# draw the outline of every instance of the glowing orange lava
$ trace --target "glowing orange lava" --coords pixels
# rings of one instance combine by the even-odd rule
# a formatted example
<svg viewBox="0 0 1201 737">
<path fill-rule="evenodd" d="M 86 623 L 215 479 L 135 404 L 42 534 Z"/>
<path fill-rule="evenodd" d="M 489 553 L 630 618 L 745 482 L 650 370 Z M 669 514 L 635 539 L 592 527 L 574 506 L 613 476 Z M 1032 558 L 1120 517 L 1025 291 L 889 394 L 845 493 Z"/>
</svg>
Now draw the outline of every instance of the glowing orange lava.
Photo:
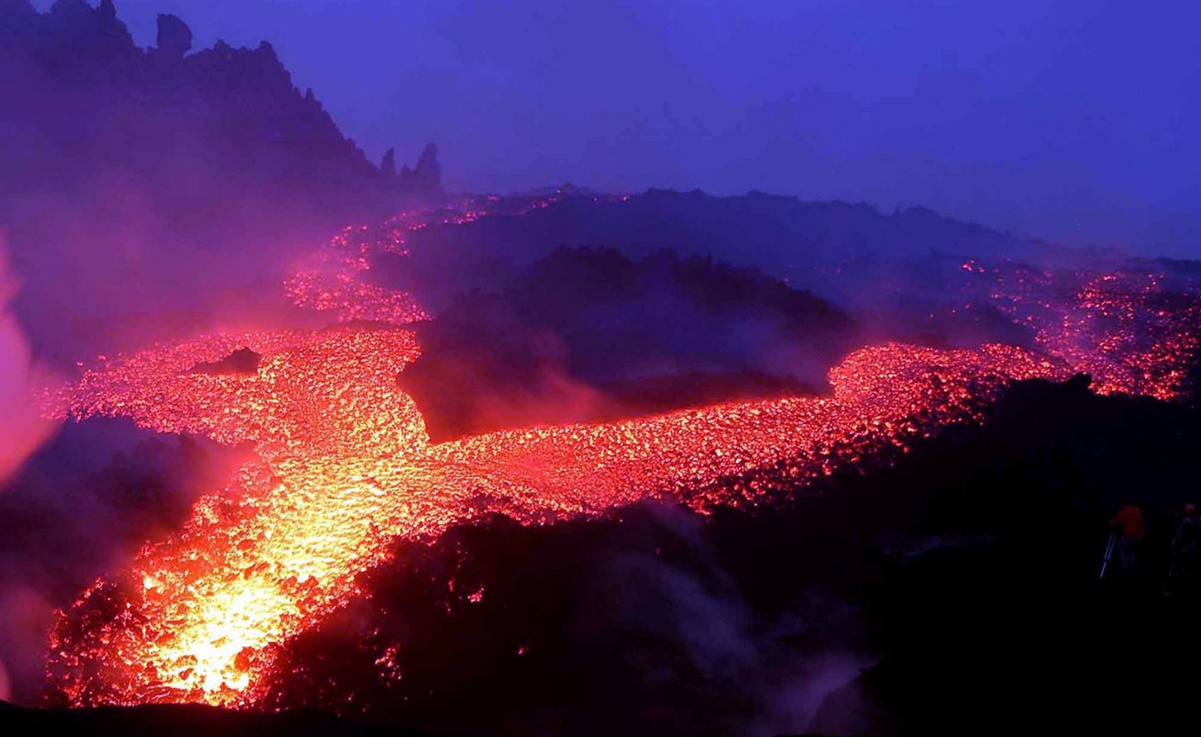
<svg viewBox="0 0 1201 737">
<path fill-rule="evenodd" d="M 421 353 L 413 333 L 403 329 L 350 327 L 212 336 L 107 361 L 55 396 L 55 406 L 69 417 L 124 416 L 157 431 L 206 435 L 224 443 L 254 442 L 258 459 L 239 470 L 227 487 L 200 500 L 181 532 L 144 547 L 127 573 L 97 582 L 58 618 L 52 637 L 48 675 L 74 705 L 189 701 L 241 706 L 256 705 L 272 677 L 276 648 L 357 595 L 356 575 L 384 560 L 394 539 L 433 539 L 450 525 L 499 511 L 530 525 L 603 512 L 641 499 L 671 495 L 701 509 L 728 503 L 755 503 L 757 490 L 738 481 L 757 469 L 783 464 L 798 485 L 832 471 L 837 464 L 887 445 L 901 446 L 947 422 L 969 419 L 1008 381 L 1038 377 L 1064 379 L 1074 370 L 1108 366 L 1119 354 L 1149 365 L 1127 376 L 1112 368 L 1102 387 L 1168 395 L 1175 376 L 1152 372 L 1188 346 L 1153 340 L 1138 352 L 1125 343 L 1079 345 L 1082 315 L 1104 312 L 1125 327 L 1122 304 L 1104 282 L 1095 290 L 1084 289 L 1060 328 L 1045 319 L 1039 324 L 1043 355 L 996 344 L 973 350 L 944 350 L 889 344 L 858 349 L 830 372 L 832 396 L 733 403 L 620 422 L 507 431 L 433 446 L 414 401 L 398 389 L 397 374 Z M 401 325 L 425 315 L 410 296 L 364 288 L 358 277 L 368 267 L 358 231 L 347 231 L 331 245 L 322 269 L 301 270 L 286 286 L 298 303 L 335 312 L 339 320 L 368 319 Z M 254 375 L 214 375 L 188 371 L 197 364 L 216 361 L 243 347 L 263 356 Z M 465 214 L 397 220 L 385 248 L 403 252 L 404 234 L 436 217 L 459 223 L 479 215 L 470 209 Z M 1016 290 L 1015 314 L 1029 293 Z"/>
<path fill-rule="evenodd" d="M 141 551 L 130 575 L 138 585 L 122 592 L 122 615 L 80 634 L 69 617 L 60 621 L 51 669 L 74 703 L 139 703 L 162 700 L 252 705 L 271 669 L 271 646 L 297 633 L 355 594 L 354 575 L 379 562 L 392 539 L 429 537 L 485 511 L 501 511 L 529 524 L 599 512 L 646 498 L 698 488 L 724 488 L 714 483 L 782 460 L 792 464 L 798 482 L 830 470 L 831 450 L 841 444 L 868 450 L 875 442 L 899 442 L 930 424 L 966 417 L 977 401 L 1011 378 L 1062 376 L 1064 371 L 1019 349 L 991 345 L 978 351 L 945 351 L 890 345 L 859 350 L 831 372 L 834 396 L 730 404 L 616 423 L 512 431 L 431 446 L 413 401 L 397 389 L 395 373 L 419 354 L 412 333 L 399 330 L 336 329 L 320 333 L 226 336 L 144 353 L 87 376 L 67 397 L 74 417 L 119 413 L 160 431 L 201 433 L 229 442 L 256 440 L 261 462 L 245 467 L 231 486 L 201 501 L 179 535 Z M 265 355 L 254 376 L 213 376 L 186 372 L 189 365 L 216 359 L 243 344 Z M 76 615 L 112 595 L 111 584 L 103 581 L 82 597 Z M 691 502 L 702 507 L 731 501 L 737 485 Z"/>
<path fill-rule="evenodd" d="M 963 269 L 985 277 L 989 299 L 1017 322 L 1035 329 L 1037 343 L 1046 353 L 1091 376 L 1094 390 L 1101 394 L 1149 395 L 1162 400 L 1177 400 L 1189 389 L 1187 372 L 1201 345 L 1201 299 L 1194 293 L 1195 285 L 1169 288 L 1165 274 L 1130 269 L 1102 272 L 1083 270 L 1041 270 L 1018 266 L 986 268 L 970 260 Z"/>
</svg>

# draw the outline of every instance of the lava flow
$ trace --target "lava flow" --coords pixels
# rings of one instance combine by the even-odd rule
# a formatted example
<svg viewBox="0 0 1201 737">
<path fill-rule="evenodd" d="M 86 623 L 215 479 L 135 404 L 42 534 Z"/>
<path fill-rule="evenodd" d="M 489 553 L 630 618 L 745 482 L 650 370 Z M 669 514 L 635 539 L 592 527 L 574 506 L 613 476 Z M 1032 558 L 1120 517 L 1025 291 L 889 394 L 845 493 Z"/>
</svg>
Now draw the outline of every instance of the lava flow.
<svg viewBox="0 0 1201 737">
<path fill-rule="evenodd" d="M 270 684 L 278 648 L 358 594 L 356 575 L 385 560 L 395 539 L 432 539 L 454 524 L 498 511 L 530 525 L 601 512 L 645 498 L 672 497 L 702 510 L 723 504 L 755 504 L 758 490 L 739 481 L 761 468 L 781 466 L 798 486 L 886 446 L 900 447 L 948 422 L 970 420 L 1009 381 L 1033 378 L 1063 379 L 1088 362 L 1046 336 L 1041 353 L 998 344 L 956 351 L 888 344 L 858 349 L 830 372 L 831 396 L 725 404 L 612 423 L 509 431 L 431 445 L 416 404 L 397 387 L 396 375 L 421 354 L 415 335 L 402 328 L 341 326 L 324 330 L 229 334 L 136 353 L 89 371 L 55 398 L 60 412 L 71 417 L 124 416 L 160 432 L 201 434 L 225 443 L 254 442 L 258 460 L 240 469 L 227 487 L 198 501 L 184 528 L 169 539 L 147 544 L 126 573 L 100 580 L 58 617 L 52 636 L 48 676 L 69 702 L 76 705 L 190 701 L 254 707 Z M 360 289 L 356 274 L 369 266 L 349 230 L 333 248 L 333 289 L 308 270 L 288 282 L 291 295 L 303 305 L 336 309 L 339 319 L 405 323 L 425 314 L 406 296 Z M 190 370 L 246 347 L 262 357 L 254 374 L 217 374 Z M 403 233 L 423 223 L 401 223 L 387 248 L 403 249 Z"/>
<path fill-rule="evenodd" d="M 311 335 L 281 334 L 227 336 L 142 354 L 87 376 L 68 396 L 74 417 L 119 413 L 160 431 L 202 433 L 226 442 L 255 441 L 261 461 L 242 469 L 230 487 L 201 501 L 183 530 L 172 539 L 145 547 L 127 577 L 98 583 L 57 623 L 50 671 L 73 704 L 191 701 L 252 705 L 271 669 L 272 647 L 317 621 L 355 593 L 355 575 L 381 560 L 393 538 L 427 538 L 485 511 L 501 511 L 529 524 L 602 511 L 648 497 L 708 487 L 771 463 L 789 461 L 798 481 L 831 470 L 833 451 L 842 446 L 866 452 L 880 442 L 902 442 L 906 436 L 966 415 L 1006 379 L 1064 375 L 1054 365 L 1013 347 L 949 351 L 889 345 L 857 351 L 831 372 L 834 396 L 737 403 L 609 424 L 512 431 L 431 446 L 414 402 L 396 388 L 395 372 L 419 354 L 412 332 L 339 328 Z M 265 356 L 254 376 L 214 376 L 186 371 L 193 364 L 213 360 L 243 344 Z M 732 501 L 719 493 L 689 499 L 700 507 Z"/>
<path fill-rule="evenodd" d="M 1059 358 L 1076 371 L 1090 374 L 1094 390 L 1100 394 L 1148 395 L 1163 400 L 1177 400 L 1191 390 L 1189 372 L 1194 357 L 1201 348 L 1201 301 L 1197 293 L 1198 286 L 1189 278 L 1170 286 L 1168 275 L 1137 269 L 1118 269 L 1106 272 L 1084 269 L 1066 270 L 1037 269 L 1011 264 L 988 268 L 972 260 L 963 265 L 964 271 L 984 277 L 982 295 L 1016 322 L 1034 329 L 1036 343 L 1046 354 Z"/>
</svg>

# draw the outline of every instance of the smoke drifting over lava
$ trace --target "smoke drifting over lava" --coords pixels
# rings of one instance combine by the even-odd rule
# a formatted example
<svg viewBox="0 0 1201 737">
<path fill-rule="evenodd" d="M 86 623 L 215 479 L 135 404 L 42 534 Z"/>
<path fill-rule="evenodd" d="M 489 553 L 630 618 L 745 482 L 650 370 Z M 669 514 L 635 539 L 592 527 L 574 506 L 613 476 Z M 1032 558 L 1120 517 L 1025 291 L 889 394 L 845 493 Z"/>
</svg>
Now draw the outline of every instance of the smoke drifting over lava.
<svg viewBox="0 0 1201 737">
<path fill-rule="evenodd" d="M 592 193 L 569 187 L 511 196 L 446 194 L 433 146 L 414 169 L 369 165 L 310 93 L 300 93 L 271 47 L 190 51 L 191 31 L 165 16 L 157 48 L 137 49 L 109 4 L 62 0 L 46 15 L 8 1 L 0 81 L 54 92 L 54 102 L 0 115 L 7 159 L 0 177 L 0 217 L 15 233 L 11 271 L 0 247 L 0 699 L 68 707 L 192 703 L 244 709 L 313 708 L 435 727 L 466 698 L 480 700 L 478 731 L 602 734 L 635 719 L 679 733 L 743 734 L 805 729 L 877 653 L 858 616 L 868 596 L 757 579 L 747 568 L 825 566 L 825 578 L 878 575 L 879 561 L 921 556 L 930 539 L 884 546 L 892 494 L 917 506 L 926 500 L 888 482 L 806 524 L 806 505 L 996 421 L 996 404 L 1033 386 L 1069 403 L 1128 402 L 1143 419 L 1196 403 L 1201 347 L 1201 268 L 1192 262 L 1129 258 L 1114 251 L 1070 250 L 909 208 L 885 215 L 870 206 L 753 194 L 720 198 L 697 192 Z M 1057 452 L 1039 448 L 1064 488 L 1086 485 Z M 555 690 L 577 656 L 598 669 L 568 682 L 586 696 Z M 621 681 L 622 706 L 596 704 L 606 679 Z M 72 117 L 96 120 L 97 136 L 76 143 Z M 525 688 L 529 713 L 500 701 Z M 870 542 L 835 540 L 845 525 Z M 905 534 L 929 532 L 913 515 Z"/>
<path fill-rule="evenodd" d="M 9 271 L 6 245 L 0 233 L 0 488 L 9 477 L 53 430 L 53 424 L 43 417 L 36 397 L 38 384 L 42 383 L 45 377 L 38 377 L 35 372 L 32 353 L 25 335 L 15 316 L 9 310 L 11 301 L 19 287 L 17 280 Z"/>
<path fill-rule="evenodd" d="M 254 455 L 207 477 L 214 486 L 178 498 L 196 501 L 188 517 L 141 531 L 142 542 L 95 562 L 108 572 L 60 608 L 52 628 L 47 672 L 52 699 L 71 705 L 202 702 L 241 707 L 300 706 L 280 690 L 295 666 L 289 646 L 373 592 L 362 576 L 395 562 L 396 545 L 434 543 L 449 529 L 499 514 L 534 527 L 605 515 L 645 499 L 670 499 L 705 514 L 727 507 L 760 508 L 789 503 L 818 480 L 898 454 L 949 425 L 981 422 L 988 404 L 1009 382 L 1090 372 L 1098 392 L 1186 397 L 1197 332 L 1198 306 L 1192 273 L 1131 262 L 1109 270 L 1028 266 L 1010 261 L 917 255 L 945 280 L 926 285 L 944 315 L 987 303 L 999 338 L 1014 328 L 1027 337 L 1020 346 L 989 343 L 953 349 L 954 331 L 917 330 L 931 345 L 869 344 L 859 323 L 824 299 L 752 271 L 663 256 L 636 262 L 614 251 L 560 249 L 454 300 L 439 314 L 424 307 L 416 292 L 396 288 L 426 267 L 421 254 L 442 234 L 453 245 L 460 230 L 504 228 L 578 202 L 553 198 L 513 202 L 476 198 L 439 208 L 416 208 L 378 226 L 349 228 L 293 265 L 274 293 L 292 303 L 291 329 L 223 331 L 87 361 L 76 380 L 47 390 L 42 410 L 51 419 L 125 417 L 152 432 L 208 437 L 228 447 L 252 442 Z M 752 398 L 723 399 L 680 389 L 659 408 L 616 406 L 613 383 L 650 348 L 668 380 L 687 369 L 727 372 L 751 366 L 795 382 L 821 364 L 831 368 L 817 391 L 786 384 L 748 389 Z M 545 349 L 524 339 L 468 363 L 465 375 L 435 370 L 424 381 L 419 402 L 403 390 L 428 347 L 445 367 L 487 343 L 501 344 L 540 329 L 559 346 L 553 365 L 567 384 L 540 384 L 519 373 L 509 386 L 541 399 L 516 416 L 492 370 L 521 365 L 524 351 Z M 426 423 L 464 390 L 463 375 L 504 410 L 447 442 L 431 439 Z M 374 678 L 403 680 L 401 641 L 378 645 Z M 30 623 L 46 624 L 51 592 L 13 587 Z M 797 368 L 754 362 L 784 334 L 798 354 Z M 666 327 L 686 313 L 695 321 L 691 336 L 673 342 Z M 587 207 L 636 208 L 640 198 L 587 198 Z M 640 314 L 650 328 L 630 344 L 623 318 Z M 669 305 L 660 327 L 646 299 Z M 472 301 L 511 311 L 500 322 Z M 601 414 L 565 425 L 573 411 Z M 31 693 L 29 668 L 22 667 L 22 693 Z M 564 405 L 583 391 L 588 401 Z"/>
<path fill-rule="evenodd" d="M 1007 382 L 1036 378 L 1065 379 L 1081 369 L 1096 373 L 1099 391 L 1180 396 L 1192 342 L 1195 299 L 1164 295 L 1161 278 L 1150 276 L 1131 290 L 1109 277 L 1074 285 L 1074 271 L 1011 282 L 1006 268 L 993 273 L 994 300 L 1036 330 L 1033 350 L 998 345 L 953 349 L 888 344 L 854 350 L 829 371 L 829 396 L 736 402 L 604 424 L 549 426 L 431 443 L 419 407 L 399 389 L 396 377 L 422 353 L 416 334 L 395 324 L 426 318 L 411 296 L 357 289 L 372 250 L 404 254 L 408 232 L 468 226 L 487 214 L 469 209 L 402 218 L 407 224 L 379 243 L 335 239 L 333 284 L 325 288 L 306 271 L 288 283 L 292 299 L 331 310 L 344 324 L 329 329 L 220 334 L 115 358 L 86 370 L 77 383 L 48 398 L 47 410 L 73 417 L 124 416 L 159 432 L 200 434 L 228 444 L 253 441 L 257 458 L 240 469 L 227 487 L 201 500 L 178 535 L 143 548 L 129 573 L 99 580 L 55 625 L 50 671 L 56 688 L 71 704 L 195 701 L 250 706 L 260 702 L 280 675 L 274 672 L 277 648 L 362 595 L 357 576 L 387 560 L 392 540 L 434 540 L 449 527 L 497 511 L 529 525 L 600 514 L 646 498 L 675 498 L 703 511 L 727 505 L 760 505 L 795 494 L 817 478 L 935 432 L 946 424 L 976 421 L 982 408 Z M 195 372 L 238 352 L 261 357 L 254 372 Z M 1144 344 L 1144 351 L 1109 349 L 1115 340 Z M 982 273 L 970 262 L 957 271 L 968 279 Z M 1064 322 L 1061 314 L 1090 316 Z M 377 322 L 363 325 L 363 309 Z"/>
</svg>

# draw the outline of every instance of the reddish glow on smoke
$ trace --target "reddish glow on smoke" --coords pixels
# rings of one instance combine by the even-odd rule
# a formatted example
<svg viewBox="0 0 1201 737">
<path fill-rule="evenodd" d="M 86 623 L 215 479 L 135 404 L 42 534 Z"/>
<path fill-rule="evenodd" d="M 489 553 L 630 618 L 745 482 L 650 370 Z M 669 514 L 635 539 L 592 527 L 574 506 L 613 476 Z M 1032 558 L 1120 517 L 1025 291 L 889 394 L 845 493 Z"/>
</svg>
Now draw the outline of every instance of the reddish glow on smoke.
<svg viewBox="0 0 1201 737">
<path fill-rule="evenodd" d="M 15 315 L 8 311 L 9 301 L 17 290 L 16 280 L 10 276 L 5 243 L 0 233 L 0 485 L 7 480 L 52 432 L 54 426 L 40 415 L 37 399 L 37 389 L 46 379 L 44 370 L 34 366 L 30 345 Z M 0 665 L 0 680 L 5 675 Z"/>
<path fill-rule="evenodd" d="M 403 325 L 428 319 L 430 315 L 418 304 L 411 294 L 389 290 L 365 281 L 372 253 L 408 254 L 407 237 L 410 232 L 438 225 L 462 225 L 496 213 L 519 217 L 533 210 L 546 208 L 563 197 L 556 195 L 541 199 L 522 201 L 504 210 L 498 197 L 467 198 L 453 206 L 438 209 L 421 208 L 399 213 L 377 230 L 364 227 L 348 227 L 325 246 L 309 256 L 284 283 L 286 293 L 297 306 L 333 314 L 339 322 L 367 321 Z M 596 200 L 625 201 L 627 196 L 597 196 Z"/>
</svg>

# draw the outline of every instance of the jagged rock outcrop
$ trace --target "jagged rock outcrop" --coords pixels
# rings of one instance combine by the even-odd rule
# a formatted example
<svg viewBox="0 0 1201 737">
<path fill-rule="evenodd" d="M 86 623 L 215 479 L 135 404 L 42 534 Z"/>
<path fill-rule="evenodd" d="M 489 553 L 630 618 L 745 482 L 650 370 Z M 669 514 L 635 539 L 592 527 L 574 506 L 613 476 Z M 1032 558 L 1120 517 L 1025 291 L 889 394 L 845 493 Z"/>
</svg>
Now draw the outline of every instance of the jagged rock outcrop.
<svg viewBox="0 0 1201 737">
<path fill-rule="evenodd" d="M 262 355 L 248 348 L 244 347 L 234 351 L 219 361 L 198 363 L 190 369 L 189 373 L 194 373 L 212 375 L 254 375 L 258 370 L 262 360 Z"/>
<path fill-rule="evenodd" d="M 193 36 L 192 32 L 188 25 L 177 16 L 170 14 L 158 14 L 157 19 L 157 49 L 160 54 L 167 59 L 179 61 L 192 48 Z"/>
<path fill-rule="evenodd" d="M 433 149 L 427 147 L 417 174 L 400 183 L 394 169 L 382 173 L 341 131 L 310 89 L 300 92 L 270 43 L 264 41 L 255 49 L 234 48 L 219 40 L 212 48 L 193 52 L 193 32 L 181 18 L 168 14 L 158 15 L 157 47 L 145 50 L 137 47 L 111 0 L 94 7 L 83 0 L 57 0 L 47 13 L 38 13 L 28 0 L 0 0 L 0 86 L 20 102 L 0 109 L 0 196 L 9 191 L 79 189 L 117 167 L 123 179 L 135 171 L 144 181 L 134 182 L 152 200 L 186 199 L 189 205 L 227 197 L 229 192 L 262 193 L 262 200 L 295 202 L 300 207 L 395 210 L 398 195 L 439 193 L 440 171 Z"/>
<path fill-rule="evenodd" d="M 253 269 L 221 268 L 229 257 L 259 253 L 266 243 L 278 248 L 320 241 L 338 227 L 395 213 L 414 199 L 437 199 L 441 190 L 425 185 L 432 179 L 388 177 L 338 127 L 312 90 L 299 89 L 269 42 L 254 48 L 234 48 L 223 42 L 194 51 L 191 31 L 181 18 L 160 16 L 157 48 L 138 48 L 112 2 L 58 0 L 49 11 L 40 14 L 28 0 L 0 0 L 0 87 L 6 104 L 0 105 L 0 216 L 14 265 L 24 279 L 16 307 L 38 350 L 77 352 L 77 344 L 122 321 L 101 319 L 97 301 L 119 302 L 125 284 L 153 282 L 144 275 L 179 272 L 186 283 L 204 269 L 208 281 L 224 282 L 248 277 Z M 168 310 L 183 300 L 162 279 L 146 287 Z M 215 289 L 193 297 L 216 309 L 225 309 Z"/>
<path fill-rule="evenodd" d="M 425 147 L 414 168 L 404 164 L 398 173 L 396 168 L 395 149 L 391 148 L 385 154 L 381 162 L 380 170 L 385 180 L 390 186 L 407 193 L 423 195 L 436 195 L 443 192 L 441 181 L 441 167 L 437 157 L 437 149 L 435 144 L 429 143 Z"/>
<path fill-rule="evenodd" d="M 438 161 L 436 144 L 428 143 L 423 151 L 416 165 L 415 174 L 417 181 L 433 189 L 441 188 L 441 167 Z"/>
<path fill-rule="evenodd" d="M 112 85 L 137 72 L 141 55 L 124 23 L 117 18 L 115 8 L 110 1 L 94 8 L 83 0 L 57 0 L 46 14 L 37 16 L 23 27 L 25 34 L 34 34 L 26 39 L 37 64 L 57 76 L 72 78 L 81 83 Z"/>
</svg>

